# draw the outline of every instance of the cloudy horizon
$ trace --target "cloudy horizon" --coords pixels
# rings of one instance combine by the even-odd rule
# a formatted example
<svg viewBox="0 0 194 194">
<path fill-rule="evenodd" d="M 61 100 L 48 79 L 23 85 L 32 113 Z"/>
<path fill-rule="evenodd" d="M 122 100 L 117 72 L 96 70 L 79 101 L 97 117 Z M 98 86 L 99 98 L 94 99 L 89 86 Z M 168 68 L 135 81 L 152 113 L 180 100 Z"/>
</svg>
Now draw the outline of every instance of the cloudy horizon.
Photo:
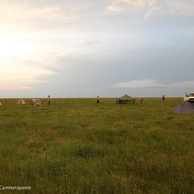
<svg viewBox="0 0 194 194">
<path fill-rule="evenodd" d="M 0 65 L 1 69 L 0 74 L 0 98 L 18 98 L 45 97 L 50 94 L 52 98 L 81 97 L 117 97 L 126 94 L 135 97 L 161 97 L 163 94 L 170 97 L 181 97 L 186 93 L 194 90 L 194 80 L 192 76 L 192 72 L 194 57 L 194 1 L 188 0 L 100 0 L 94 3 L 90 0 L 84 0 L 81 2 L 77 0 L 55 0 L 57 1 L 45 0 L 40 1 L 20 0 L 1 0 L 0 5 Z"/>
</svg>

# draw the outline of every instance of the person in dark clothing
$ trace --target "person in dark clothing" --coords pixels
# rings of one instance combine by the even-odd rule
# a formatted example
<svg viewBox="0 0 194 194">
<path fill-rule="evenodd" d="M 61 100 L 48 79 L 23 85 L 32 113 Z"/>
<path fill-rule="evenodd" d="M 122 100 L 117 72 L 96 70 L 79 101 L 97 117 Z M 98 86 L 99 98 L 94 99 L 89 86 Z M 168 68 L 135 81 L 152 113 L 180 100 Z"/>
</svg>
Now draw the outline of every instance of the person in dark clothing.
<svg viewBox="0 0 194 194">
<path fill-rule="evenodd" d="M 162 99 L 164 105 L 165 103 L 165 96 L 163 94 Z"/>
<path fill-rule="evenodd" d="M 100 103 L 99 96 L 97 96 L 97 101 L 95 102 Z"/>
</svg>

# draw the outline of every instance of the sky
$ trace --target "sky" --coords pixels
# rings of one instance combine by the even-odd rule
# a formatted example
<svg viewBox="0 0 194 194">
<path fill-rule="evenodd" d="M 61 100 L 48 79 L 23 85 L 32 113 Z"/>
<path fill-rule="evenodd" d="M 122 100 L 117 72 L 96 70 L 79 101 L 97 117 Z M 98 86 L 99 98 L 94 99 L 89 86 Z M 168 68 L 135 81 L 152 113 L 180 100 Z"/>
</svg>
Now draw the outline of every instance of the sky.
<svg viewBox="0 0 194 194">
<path fill-rule="evenodd" d="M 54 98 L 77 98 L 94 97 L 98 96 L 103 97 L 119 97 L 125 94 L 135 97 L 160 97 L 164 95 L 167 97 L 182 97 L 184 94 L 194 90 L 194 78 L 193 74 L 194 52 L 194 0 L 188 0 L 73 0 L 0 0 L 0 98 L 45 98 L 49 95 Z"/>
</svg>

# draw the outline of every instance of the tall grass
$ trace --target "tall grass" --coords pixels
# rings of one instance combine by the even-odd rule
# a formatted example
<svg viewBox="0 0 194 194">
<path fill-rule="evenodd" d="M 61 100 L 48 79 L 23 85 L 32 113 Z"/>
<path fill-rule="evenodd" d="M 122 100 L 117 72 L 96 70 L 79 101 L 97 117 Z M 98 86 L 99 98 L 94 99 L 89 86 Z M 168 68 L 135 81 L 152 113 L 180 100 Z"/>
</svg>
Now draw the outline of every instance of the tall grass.
<svg viewBox="0 0 194 194">
<path fill-rule="evenodd" d="M 116 194 L 141 193 L 162 193 L 186 193 L 190 194 L 194 193 L 194 126 L 192 114 L 176 114 L 172 113 L 173 108 L 183 100 L 179 98 L 167 99 L 167 103 L 164 106 L 159 98 L 148 98 L 144 100 L 146 104 L 140 104 L 138 98 L 136 104 L 132 105 L 123 105 L 115 104 L 113 99 L 107 98 L 101 99 L 100 104 L 96 104 L 95 99 L 81 99 L 52 99 L 51 105 L 47 105 L 45 99 L 42 99 L 45 105 L 39 107 L 35 107 L 29 104 L 21 105 L 15 105 L 16 99 L 1 99 L 0 116 L 0 185 L 5 186 L 31 186 L 31 190 L 24 191 L 10 190 L 6 190 L 6 193 L 70 193 L 107 194 L 112 193 Z M 30 99 L 25 99 L 27 103 Z"/>
</svg>

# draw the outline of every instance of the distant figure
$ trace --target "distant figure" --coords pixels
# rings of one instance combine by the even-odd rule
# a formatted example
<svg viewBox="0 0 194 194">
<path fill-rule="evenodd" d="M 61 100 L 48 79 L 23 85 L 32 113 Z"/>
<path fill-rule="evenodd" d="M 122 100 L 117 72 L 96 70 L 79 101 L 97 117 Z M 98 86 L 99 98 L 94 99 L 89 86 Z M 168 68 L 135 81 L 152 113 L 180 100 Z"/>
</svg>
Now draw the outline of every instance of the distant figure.
<svg viewBox="0 0 194 194">
<path fill-rule="evenodd" d="M 164 105 L 165 103 L 165 96 L 163 94 L 162 99 Z"/>
<path fill-rule="evenodd" d="M 142 97 L 141 102 L 142 105 L 144 103 L 144 99 Z"/>
<path fill-rule="evenodd" d="M 99 100 L 99 96 L 97 96 L 97 101 L 95 102 L 99 103 L 100 101 Z"/>
<path fill-rule="evenodd" d="M 51 99 L 50 100 L 50 96 L 49 94 L 47 99 L 48 101 L 48 105 L 50 105 Z"/>
</svg>

